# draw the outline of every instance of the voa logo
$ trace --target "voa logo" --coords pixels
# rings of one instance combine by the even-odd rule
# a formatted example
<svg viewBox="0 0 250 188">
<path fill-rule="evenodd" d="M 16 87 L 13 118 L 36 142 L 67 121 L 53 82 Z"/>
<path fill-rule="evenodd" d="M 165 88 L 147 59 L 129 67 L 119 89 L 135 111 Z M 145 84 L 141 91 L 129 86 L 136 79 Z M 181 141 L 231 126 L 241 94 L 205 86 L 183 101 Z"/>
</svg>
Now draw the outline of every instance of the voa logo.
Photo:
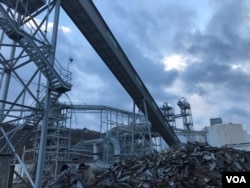
<svg viewBox="0 0 250 188">
<path fill-rule="evenodd" d="M 247 183 L 245 177 L 243 176 L 226 176 L 227 183 Z"/>
<path fill-rule="evenodd" d="M 250 172 L 222 172 L 222 188 L 234 187 L 236 187 L 231 185 L 237 185 L 237 188 L 250 188 Z"/>
</svg>

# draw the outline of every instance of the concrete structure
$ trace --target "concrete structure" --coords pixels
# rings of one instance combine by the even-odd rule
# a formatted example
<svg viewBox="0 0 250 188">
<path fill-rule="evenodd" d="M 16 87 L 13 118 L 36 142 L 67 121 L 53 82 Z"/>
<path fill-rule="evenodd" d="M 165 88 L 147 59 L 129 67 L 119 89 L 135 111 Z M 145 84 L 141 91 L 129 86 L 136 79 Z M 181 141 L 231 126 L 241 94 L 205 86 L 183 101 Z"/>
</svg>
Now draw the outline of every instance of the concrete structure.
<svg viewBox="0 0 250 188">
<path fill-rule="evenodd" d="M 218 147 L 226 146 L 228 147 L 232 147 L 236 149 L 241 149 L 250 151 L 250 137 L 244 129 L 243 131 L 243 126 L 240 124 L 234 124 L 230 123 L 228 124 L 224 123 L 222 124 L 218 124 L 212 125 L 208 127 L 205 127 L 206 136 L 206 140 L 210 145 Z"/>
<path fill-rule="evenodd" d="M 216 147 L 230 147 L 235 149 L 242 150 L 250 151 L 250 135 L 246 132 L 248 131 L 244 130 L 242 125 L 240 124 L 228 123 L 222 123 L 222 118 L 215 118 L 210 120 L 210 126 L 205 127 L 203 130 L 199 131 L 192 131 L 191 133 L 186 131 L 182 129 L 174 128 L 174 131 L 178 137 L 181 142 L 181 143 L 185 143 L 189 142 L 190 133 L 194 139 L 195 142 L 206 142 L 210 145 Z M 167 144 L 163 142 L 162 147 L 163 148 L 168 148 Z"/>
</svg>

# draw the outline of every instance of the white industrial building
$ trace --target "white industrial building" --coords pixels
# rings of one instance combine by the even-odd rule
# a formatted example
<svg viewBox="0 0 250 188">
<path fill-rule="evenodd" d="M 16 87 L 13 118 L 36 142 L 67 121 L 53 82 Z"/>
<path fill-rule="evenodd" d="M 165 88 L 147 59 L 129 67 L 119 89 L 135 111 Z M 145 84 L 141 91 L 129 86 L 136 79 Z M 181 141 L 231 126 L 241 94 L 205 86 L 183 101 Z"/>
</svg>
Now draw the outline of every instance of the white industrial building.
<svg viewBox="0 0 250 188">
<path fill-rule="evenodd" d="M 239 149 L 246 150 L 250 151 L 250 135 L 248 135 L 246 130 L 243 130 L 243 126 L 240 124 L 235 124 L 231 123 L 227 124 L 222 123 L 220 124 L 210 125 L 209 127 L 205 127 L 205 136 L 206 140 L 210 145 L 218 147 L 226 146 L 227 147 L 232 147 L 236 149 Z"/>
<path fill-rule="evenodd" d="M 220 122 L 217 118 L 216 120 L 218 121 L 211 121 L 210 119 L 210 126 L 205 127 L 202 131 L 194 131 L 192 137 L 193 135 L 194 140 L 198 142 L 206 142 L 210 145 L 216 147 L 232 147 L 236 149 L 250 151 L 250 135 L 246 132 L 248 131 L 244 130 L 242 125 L 240 124 L 228 123 L 223 123 L 220 117 Z M 178 137 L 182 143 L 186 143 L 187 142 L 190 135 L 186 133 L 186 134 L 182 131 L 175 131 L 178 136 Z"/>
</svg>

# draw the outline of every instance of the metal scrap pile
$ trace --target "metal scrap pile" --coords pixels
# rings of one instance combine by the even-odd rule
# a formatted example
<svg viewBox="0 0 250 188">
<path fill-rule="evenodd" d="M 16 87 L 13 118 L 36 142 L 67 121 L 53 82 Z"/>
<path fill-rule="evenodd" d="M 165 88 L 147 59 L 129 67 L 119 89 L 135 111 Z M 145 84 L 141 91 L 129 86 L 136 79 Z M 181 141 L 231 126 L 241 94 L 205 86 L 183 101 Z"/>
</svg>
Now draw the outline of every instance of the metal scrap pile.
<svg viewBox="0 0 250 188">
<path fill-rule="evenodd" d="M 140 158 L 138 158 L 123 160 L 113 164 L 106 172 L 96 177 L 96 186 L 116 187 L 140 187 L 144 188 L 153 187 L 176 187 L 180 188 L 183 187 L 187 188 L 188 187 L 192 188 L 197 187 L 222 187 L 221 172 L 225 171 L 229 172 L 250 171 L 250 152 L 235 150 L 231 148 L 220 148 L 212 147 L 206 144 L 195 143 L 195 144 L 188 143 L 171 149 L 165 152 Z"/>
</svg>

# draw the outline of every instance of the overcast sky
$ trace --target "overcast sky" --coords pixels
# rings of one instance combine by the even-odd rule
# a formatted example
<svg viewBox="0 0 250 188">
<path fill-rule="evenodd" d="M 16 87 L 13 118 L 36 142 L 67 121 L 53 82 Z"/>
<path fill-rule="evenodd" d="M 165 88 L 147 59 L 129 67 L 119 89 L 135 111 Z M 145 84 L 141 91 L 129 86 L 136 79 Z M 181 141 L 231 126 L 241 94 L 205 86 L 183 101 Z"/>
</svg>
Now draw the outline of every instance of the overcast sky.
<svg viewBox="0 0 250 188">
<path fill-rule="evenodd" d="M 250 115 L 250 35 L 250 1 L 246 0 L 190 0 L 186 1 L 180 0 L 128 0 L 124 1 L 120 0 L 113 1 L 95 0 L 93 1 L 134 67 L 158 105 L 162 106 L 163 102 L 168 102 L 175 110 L 176 114 L 181 113 L 176 102 L 184 96 L 191 105 L 194 124 L 194 129 L 198 130 L 209 125 L 209 118 L 221 117 L 225 123 L 241 123 L 250 134 L 250 125 L 249 121 Z M 74 60 L 69 69 L 73 72 L 73 88 L 68 94 L 73 103 L 106 105 L 132 111 L 132 100 L 110 71 L 67 16 L 62 12 L 57 53 L 57 58 L 66 63 L 70 55 Z"/>
</svg>

